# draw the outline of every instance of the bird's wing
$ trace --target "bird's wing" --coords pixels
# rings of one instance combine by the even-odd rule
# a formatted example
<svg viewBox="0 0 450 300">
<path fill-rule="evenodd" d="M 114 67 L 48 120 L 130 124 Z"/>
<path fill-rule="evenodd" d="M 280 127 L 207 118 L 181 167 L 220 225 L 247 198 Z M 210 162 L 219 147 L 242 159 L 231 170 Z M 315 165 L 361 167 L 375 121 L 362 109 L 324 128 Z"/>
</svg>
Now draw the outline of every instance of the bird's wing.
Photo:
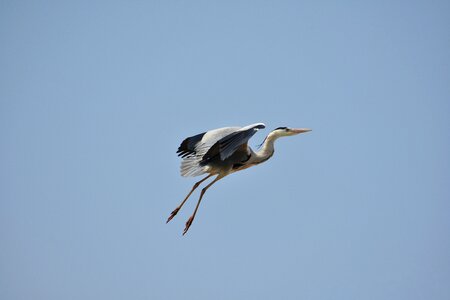
<svg viewBox="0 0 450 300">
<path fill-rule="evenodd" d="M 189 137 L 184 140 L 183 141 L 180 145 L 176 153 L 181 157 L 184 158 L 191 155 L 195 155 L 196 154 L 196 150 L 195 148 L 197 144 L 201 141 L 206 132 L 205 132 Z"/>
<path fill-rule="evenodd" d="M 180 171 L 182 176 L 197 176 L 205 173 L 204 166 L 200 165 L 202 158 L 208 151 L 216 142 L 224 137 L 229 135 L 241 129 L 240 127 L 225 127 L 223 128 L 216 129 L 187 138 L 183 141 L 179 147 L 177 152 L 183 159 L 181 163 Z"/>
<path fill-rule="evenodd" d="M 250 138 L 260 129 L 266 128 L 263 123 L 257 123 L 250 125 L 246 126 L 227 135 L 216 141 L 207 151 L 202 158 L 201 165 L 206 165 L 208 162 L 210 160 L 220 154 L 220 159 L 223 161 L 229 157 L 241 146 L 247 143 Z"/>
<path fill-rule="evenodd" d="M 226 127 L 222 128 L 216 129 L 201 133 L 187 138 L 181 143 L 177 151 L 178 156 L 185 158 L 189 156 L 198 155 L 202 156 L 218 141 L 224 137 L 229 135 L 241 129 L 241 127 Z"/>
</svg>

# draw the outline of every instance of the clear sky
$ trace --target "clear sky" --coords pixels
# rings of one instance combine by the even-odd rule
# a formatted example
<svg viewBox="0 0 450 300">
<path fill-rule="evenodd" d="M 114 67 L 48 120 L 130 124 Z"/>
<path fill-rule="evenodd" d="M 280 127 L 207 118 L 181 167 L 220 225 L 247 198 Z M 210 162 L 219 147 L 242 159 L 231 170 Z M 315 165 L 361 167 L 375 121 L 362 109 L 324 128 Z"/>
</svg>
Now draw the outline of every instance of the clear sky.
<svg viewBox="0 0 450 300">
<path fill-rule="evenodd" d="M 83 1 L 1 1 L 0 6 L 0 160 L 0 299 L 8 299 L 329 299 L 450 299 L 450 3 L 446 1 Z M 182 238 L 183 225 L 193 210 L 198 192 L 169 225 L 164 221 L 199 178 L 182 178 L 179 173 L 178 145 L 185 137 L 218 127 L 249 124 L 263 121 L 268 127 L 252 137 L 251 146 L 259 144 L 270 130 L 280 126 L 311 127 L 311 133 L 278 140 L 274 157 L 267 163 L 225 178 L 208 191 L 190 231 Z"/>
</svg>

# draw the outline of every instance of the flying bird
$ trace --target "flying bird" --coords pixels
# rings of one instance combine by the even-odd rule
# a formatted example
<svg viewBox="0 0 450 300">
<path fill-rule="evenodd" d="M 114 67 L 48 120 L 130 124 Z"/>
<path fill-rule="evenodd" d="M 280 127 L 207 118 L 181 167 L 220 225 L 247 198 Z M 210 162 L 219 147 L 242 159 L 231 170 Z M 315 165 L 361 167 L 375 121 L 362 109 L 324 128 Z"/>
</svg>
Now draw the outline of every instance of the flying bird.
<svg viewBox="0 0 450 300">
<path fill-rule="evenodd" d="M 212 130 L 189 137 L 184 140 L 179 147 L 177 153 L 182 159 L 180 170 L 182 176 L 186 177 L 193 176 L 198 176 L 204 174 L 209 174 L 196 183 L 182 202 L 172 212 L 167 220 L 166 224 L 176 215 L 191 195 L 199 185 L 212 176 L 216 176 L 213 180 L 202 189 L 197 204 L 193 213 L 187 221 L 183 233 L 184 236 L 191 226 L 205 192 L 209 188 L 215 183 L 226 176 L 235 172 L 240 171 L 264 162 L 271 158 L 274 153 L 274 143 L 279 137 L 291 136 L 311 131 L 311 129 L 305 128 L 297 128 L 279 127 L 269 133 L 264 140 L 258 152 L 254 152 L 248 145 L 249 139 L 260 129 L 265 129 L 264 123 L 257 123 L 242 127 L 226 127 Z"/>
</svg>

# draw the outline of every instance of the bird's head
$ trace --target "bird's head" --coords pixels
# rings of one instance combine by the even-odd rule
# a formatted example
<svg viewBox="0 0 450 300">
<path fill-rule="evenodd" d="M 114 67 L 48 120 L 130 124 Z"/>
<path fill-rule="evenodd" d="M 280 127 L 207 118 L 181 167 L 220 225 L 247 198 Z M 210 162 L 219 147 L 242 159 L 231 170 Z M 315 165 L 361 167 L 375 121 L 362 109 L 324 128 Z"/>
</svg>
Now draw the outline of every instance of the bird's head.
<svg viewBox="0 0 450 300">
<path fill-rule="evenodd" d="M 305 128 L 295 128 L 283 127 L 279 127 L 274 130 L 271 133 L 275 138 L 287 136 L 291 136 L 311 131 L 311 129 Z"/>
</svg>

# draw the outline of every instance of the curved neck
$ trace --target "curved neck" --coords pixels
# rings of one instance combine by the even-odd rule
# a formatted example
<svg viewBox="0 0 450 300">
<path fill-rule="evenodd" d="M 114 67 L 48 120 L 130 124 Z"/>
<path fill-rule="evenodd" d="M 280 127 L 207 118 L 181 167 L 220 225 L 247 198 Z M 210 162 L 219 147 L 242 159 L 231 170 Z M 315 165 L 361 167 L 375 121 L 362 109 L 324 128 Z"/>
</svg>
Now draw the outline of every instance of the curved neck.
<svg viewBox="0 0 450 300">
<path fill-rule="evenodd" d="M 267 160 L 273 155 L 274 151 L 274 144 L 275 140 L 280 136 L 278 136 L 272 133 L 269 133 L 269 134 L 265 139 L 260 149 L 260 150 L 255 153 L 255 163 L 259 163 L 263 162 Z"/>
</svg>

